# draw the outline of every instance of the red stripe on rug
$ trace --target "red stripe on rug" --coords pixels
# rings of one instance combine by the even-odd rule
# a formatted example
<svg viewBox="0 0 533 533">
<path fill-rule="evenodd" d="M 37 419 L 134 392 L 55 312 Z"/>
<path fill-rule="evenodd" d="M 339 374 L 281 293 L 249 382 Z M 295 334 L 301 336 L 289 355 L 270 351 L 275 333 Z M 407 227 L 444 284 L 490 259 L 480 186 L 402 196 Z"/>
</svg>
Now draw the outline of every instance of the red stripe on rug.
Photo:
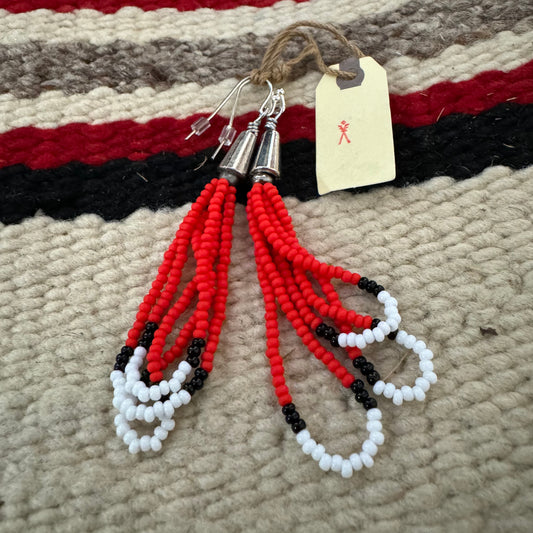
<svg viewBox="0 0 533 533">
<path fill-rule="evenodd" d="M 56 167 L 72 161 L 77 161 L 97 165 L 112 159 L 125 158 L 136 160 L 164 151 L 174 152 L 181 156 L 187 156 L 216 145 L 218 134 L 227 120 L 218 116 L 213 119 L 211 128 L 203 135 L 187 142 L 183 140 L 190 130 L 190 125 L 201 115 L 194 115 L 184 119 L 160 118 L 141 124 L 128 120 L 96 125 L 73 123 L 53 129 L 43 129 L 32 127 L 18 128 L 0 135 L 0 167 L 22 163 L 34 169 Z M 410 94 L 390 96 L 393 123 L 414 127 L 418 127 L 435 123 L 442 117 L 453 113 L 478 114 L 506 101 L 511 101 L 522 104 L 533 103 L 533 60 L 525 65 L 510 72 L 490 71 L 482 73 L 470 80 L 456 83 L 442 82 L 422 91 Z M 300 139 L 315 140 L 314 110 L 301 106 L 290 106 L 279 124 L 279 131 L 284 142 Z M 238 131 L 257 115 L 253 112 L 236 118 L 235 123 Z"/>
<path fill-rule="evenodd" d="M 21 0 L 17 1 L 5 0 L 0 0 L 0 8 L 13 13 L 22 13 L 40 9 L 47 9 L 59 12 L 69 12 L 80 9 L 92 9 L 107 14 L 115 13 L 121 8 L 129 6 L 137 7 L 146 11 L 150 11 L 165 8 L 173 8 L 179 11 L 192 11 L 202 8 L 208 8 L 218 10 L 226 10 L 246 5 L 261 8 L 273 5 L 282 0 L 177 0 L 71 0 L 66 2 L 62 0 Z M 305 2 L 310 0 L 292 0 L 297 3 Z"/>
</svg>

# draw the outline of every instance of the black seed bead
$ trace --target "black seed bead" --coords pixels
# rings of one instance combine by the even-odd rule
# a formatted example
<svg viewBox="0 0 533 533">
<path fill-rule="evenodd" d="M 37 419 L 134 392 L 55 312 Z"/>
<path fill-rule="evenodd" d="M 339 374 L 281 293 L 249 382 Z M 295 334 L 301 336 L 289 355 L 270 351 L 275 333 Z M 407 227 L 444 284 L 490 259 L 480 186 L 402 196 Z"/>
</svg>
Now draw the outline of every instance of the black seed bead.
<svg viewBox="0 0 533 533">
<path fill-rule="evenodd" d="M 144 369 L 141 374 L 141 381 L 143 381 L 147 386 L 150 382 L 150 374 L 148 370 L 146 369 Z"/>
<path fill-rule="evenodd" d="M 202 338 L 193 338 L 192 342 L 192 346 L 196 346 L 201 348 L 205 346 L 206 345 L 206 341 Z"/>
<path fill-rule="evenodd" d="M 157 323 L 153 322 L 147 322 L 145 328 L 145 330 L 153 333 L 154 332 L 158 329 L 158 327 Z"/>
<path fill-rule="evenodd" d="M 293 432 L 297 434 L 298 433 L 306 428 L 306 424 L 304 420 L 303 419 L 299 419 L 298 421 L 293 424 L 292 423 L 292 428 Z"/>
<path fill-rule="evenodd" d="M 186 360 L 192 367 L 198 367 L 200 361 L 198 357 L 189 355 Z"/>
<path fill-rule="evenodd" d="M 200 347 L 191 345 L 191 346 L 188 347 L 187 351 L 188 355 L 197 357 L 198 356 L 201 354 L 201 350 Z"/>
<path fill-rule="evenodd" d="M 336 334 L 336 332 L 334 328 L 332 327 L 327 327 L 325 332 L 324 334 L 324 338 L 327 340 L 331 340 Z"/>
<path fill-rule="evenodd" d="M 373 294 L 376 296 L 382 291 L 384 290 L 384 287 L 380 285 L 377 285 L 374 289 Z"/>
<path fill-rule="evenodd" d="M 145 330 L 142 335 L 142 338 L 153 340 L 154 333 L 153 332 L 147 331 Z"/>
<path fill-rule="evenodd" d="M 168 395 L 161 396 L 160 401 L 163 403 L 170 399 L 170 394 L 166 394 Z"/>
<path fill-rule="evenodd" d="M 363 356 L 359 356 L 354 359 L 352 363 L 355 368 L 360 368 L 363 364 L 367 362 L 365 357 Z"/>
<path fill-rule="evenodd" d="M 146 349 L 148 349 L 149 348 L 151 344 L 151 340 L 146 339 L 142 339 L 138 342 L 138 346 L 142 347 Z"/>
<path fill-rule="evenodd" d="M 364 277 L 361 277 L 358 283 L 358 287 L 363 290 L 365 290 L 369 281 L 368 278 Z"/>
<path fill-rule="evenodd" d="M 396 337 L 398 333 L 398 330 L 396 330 L 392 332 L 388 335 L 389 340 L 390 339 L 391 340 L 395 340 Z"/>
<path fill-rule="evenodd" d="M 316 334 L 320 337 L 324 337 L 325 334 L 327 329 L 327 325 L 323 323 L 320 323 L 315 330 Z"/>
<path fill-rule="evenodd" d="M 287 423 L 291 425 L 296 422 L 300 419 L 300 416 L 298 412 L 296 411 L 293 412 L 288 414 L 287 414 L 285 418 Z"/>
<path fill-rule="evenodd" d="M 368 391 L 364 390 L 361 391 L 355 394 L 355 398 L 357 402 L 362 403 L 366 401 L 369 397 L 369 395 Z"/>
<path fill-rule="evenodd" d="M 192 386 L 191 382 L 189 382 L 183 384 L 182 389 L 189 393 L 191 396 L 195 393 L 196 389 Z"/>
<path fill-rule="evenodd" d="M 287 415 L 296 411 L 295 406 L 293 403 L 288 403 L 282 407 L 282 411 L 283 415 Z"/>
<path fill-rule="evenodd" d="M 374 370 L 374 366 L 372 363 L 368 362 L 367 362 L 363 364 L 362 364 L 360 368 L 361 373 L 366 376 Z"/>
<path fill-rule="evenodd" d="M 200 390 L 203 386 L 204 384 L 202 379 L 198 377 L 193 377 L 190 382 L 190 383 L 196 390 Z"/>
<path fill-rule="evenodd" d="M 374 318 L 372 321 L 371 325 L 371 329 L 372 329 L 376 328 L 381 321 L 379 318 Z"/>
<path fill-rule="evenodd" d="M 351 385 L 351 390 L 355 393 L 357 393 L 363 390 L 364 390 L 364 383 L 362 380 L 358 379 L 356 379 Z"/>
<path fill-rule="evenodd" d="M 335 335 L 330 339 L 330 343 L 332 347 L 338 347 L 339 345 L 338 339 L 338 335 Z"/>
<path fill-rule="evenodd" d="M 377 401 L 373 398 L 368 398 L 363 404 L 364 408 L 367 410 L 377 407 Z"/>
<path fill-rule="evenodd" d="M 197 368 L 195 371 L 195 376 L 203 380 L 207 379 L 208 375 L 208 373 L 205 369 L 201 368 Z"/>
<path fill-rule="evenodd" d="M 124 372 L 126 366 L 119 363 L 117 361 L 114 365 L 114 370 L 119 370 L 123 372 Z"/>
<path fill-rule="evenodd" d="M 366 376 L 368 382 L 370 385 L 374 385 L 376 382 L 380 380 L 380 374 L 376 371 L 375 370 L 371 372 Z"/>
<path fill-rule="evenodd" d="M 366 291 L 370 293 L 374 293 L 373 292 L 377 286 L 377 284 L 374 280 L 370 280 L 367 284 Z"/>
<path fill-rule="evenodd" d="M 130 358 L 133 354 L 133 349 L 129 346 L 123 346 L 121 349 L 121 353 L 126 355 Z"/>
<path fill-rule="evenodd" d="M 129 356 L 125 354 L 121 353 L 116 356 L 116 362 L 120 364 L 125 364 L 128 362 L 129 358 Z"/>
</svg>

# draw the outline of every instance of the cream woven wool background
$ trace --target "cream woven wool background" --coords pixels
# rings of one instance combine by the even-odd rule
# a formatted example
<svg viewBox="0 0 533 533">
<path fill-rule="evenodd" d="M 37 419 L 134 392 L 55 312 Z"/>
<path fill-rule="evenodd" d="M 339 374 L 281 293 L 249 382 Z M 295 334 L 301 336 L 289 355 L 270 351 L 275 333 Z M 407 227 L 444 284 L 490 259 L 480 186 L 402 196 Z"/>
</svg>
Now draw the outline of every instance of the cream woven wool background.
<svg viewBox="0 0 533 533">
<path fill-rule="evenodd" d="M 445 177 L 406 189 L 384 188 L 355 196 L 342 191 L 304 204 L 289 198 L 287 204 L 302 242 L 321 259 L 340 264 L 378 279 L 398 298 L 405 328 L 428 341 L 434 352 L 439 382 L 429 391 L 427 401 L 396 407 L 382 398 L 386 439 L 373 466 L 346 480 L 334 473 L 324 474 L 301 450 L 281 417 L 273 392 L 264 352 L 262 304 L 243 207 L 237 209 L 228 316 L 208 387 L 186 408 L 179 410 L 177 428 L 170 434 L 161 453 L 131 456 L 114 433 L 109 372 L 135 311 L 187 206 L 171 211 L 138 211 L 122 222 L 106 222 L 92 214 L 69 221 L 57 221 L 41 215 L 2 229 L 0 237 L 1 388 L 0 393 L 1 531 L 278 531 L 467 532 L 528 531 L 532 522 L 533 454 L 532 374 L 533 264 L 533 167 L 518 172 L 497 166 L 461 184 Z M 316 436 L 335 452 L 347 454 L 359 447 L 364 437 L 362 410 L 319 363 L 308 356 L 284 320 L 282 341 L 295 402 Z M 385 350 L 366 350 L 385 375 L 403 354 L 392 342 Z M 409 357 L 395 382 L 408 381 L 416 373 L 416 361 Z M 347 288 L 348 303 L 374 310 L 369 297 L 355 301 Z"/>
</svg>

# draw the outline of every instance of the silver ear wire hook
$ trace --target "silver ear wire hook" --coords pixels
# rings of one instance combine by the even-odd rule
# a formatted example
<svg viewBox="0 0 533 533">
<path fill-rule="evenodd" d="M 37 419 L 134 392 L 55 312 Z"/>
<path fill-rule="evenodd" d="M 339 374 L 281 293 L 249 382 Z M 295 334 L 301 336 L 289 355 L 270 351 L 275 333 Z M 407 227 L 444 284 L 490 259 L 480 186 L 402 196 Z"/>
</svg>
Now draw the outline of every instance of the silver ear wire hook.
<svg viewBox="0 0 533 533">
<path fill-rule="evenodd" d="M 212 113 L 207 117 L 201 117 L 191 124 L 191 131 L 185 139 L 186 140 L 190 139 L 194 135 L 201 135 L 211 126 L 210 122 L 215 115 L 219 112 L 233 95 L 237 90 L 239 95 L 243 86 L 250 82 L 250 77 L 248 76 L 236 84 L 230 92 L 226 96 Z"/>
</svg>

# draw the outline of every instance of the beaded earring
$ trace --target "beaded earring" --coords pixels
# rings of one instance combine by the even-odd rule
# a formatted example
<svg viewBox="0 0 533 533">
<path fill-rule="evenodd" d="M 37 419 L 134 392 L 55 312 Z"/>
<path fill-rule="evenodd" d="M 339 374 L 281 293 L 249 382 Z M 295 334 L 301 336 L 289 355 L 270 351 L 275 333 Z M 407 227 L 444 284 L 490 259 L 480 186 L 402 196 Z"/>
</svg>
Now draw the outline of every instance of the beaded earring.
<svg viewBox="0 0 533 533">
<path fill-rule="evenodd" d="M 269 94 L 260 109 L 258 117 L 240 135 L 219 166 L 220 175 L 208 183 L 181 223 L 173 241 L 165 253 L 156 278 L 140 305 L 135 321 L 119 354 L 110 377 L 114 390 L 113 406 L 120 411 L 114 419 L 117 434 L 133 453 L 160 450 L 164 440 L 175 425 L 173 416 L 176 409 L 189 403 L 194 393 L 202 388 L 213 367 L 213 361 L 225 315 L 235 204 L 236 182 L 246 176 L 257 138 L 259 125 L 269 110 L 273 87 L 269 84 Z M 250 80 L 244 79 L 234 88 L 209 118 L 202 118 L 192 126 L 192 134 L 199 134 L 209 127 L 209 120 L 225 103 Z M 196 269 L 192 278 L 178 294 L 184 266 L 188 260 L 189 247 L 196 262 Z M 190 308 L 194 309 L 190 317 L 181 328 L 171 348 L 163 351 L 177 320 Z M 159 421 L 152 433 L 141 436 L 129 424 L 134 420 L 150 423 Z M 185 352 L 186 356 L 167 382 L 162 372 Z M 221 133 L 221 143 L 228 145 L 233 139 L 232 123 Z"/>
<path fill-rule="evenodd" d="M 266 355 L 269 360 L 275 393 L 286 421 L 290 425 L 303 452 L 316 460 L 322 470 L 340 472 L 343 477 L 351 477 L 353 472 L 373 465 L 378 448 L 384 441 L 381 421 L 382 415 L 375 398 L 371 397 L 362 379 L 357 379 L 343 365 L 332 352 L 322 345 L 320 338 L 327 340 L 333 349 L 345 348 L 354 368 L 361 373 L 376 395 L 382 394 L 400 406 L 404 401 L 423 400 L 428 389 L 437 379 L 432 362 L 433 354 L 422 341 L 398 328 L 401 320 L 396 301 L 380 284 L 338 266 L 329 265 L 318 260 L 298 242 L 289 214 L 273 180 L 279 178 L 279 135 L 276 129 L 277 122 L 285 109 L 284 92 L 280 88 L 274 95 L 275 104 L 265 124 L 265 131 L 250 173 L 253 184 L 248 196 L 247 213 L 249 228 L 254 244 L 258 277 L 264 297 L 266 325 Z M 358 403 L 362 404 L 366 411 L 368 436 L 359 453 L 353 453 L 347 458 L 326 453 L 325 447 L 314 440 L 294 404 L 284 377 L 283 358 L 279 350 L 278 305 L 289 320 L 304 344 L 339 380 L 343 386 L 352 390 Z M 361 350 L 373 342 L 383 342 L 386 337 L 393 340 L 418 354 L 422 376 L 417 378 L 413 387 L 405 386 L 398 389 L 394 384 L 383 381 L 373 365 L 362 356 Z M 385 320 L 357 313 L 344 307 L 332 283 L 334 278 L 353 285 L 375 296 L 384 307 Z M 325 297 L 319 296 L 312 285 L 311 279 L 320 287 Z"/>
</svg>

